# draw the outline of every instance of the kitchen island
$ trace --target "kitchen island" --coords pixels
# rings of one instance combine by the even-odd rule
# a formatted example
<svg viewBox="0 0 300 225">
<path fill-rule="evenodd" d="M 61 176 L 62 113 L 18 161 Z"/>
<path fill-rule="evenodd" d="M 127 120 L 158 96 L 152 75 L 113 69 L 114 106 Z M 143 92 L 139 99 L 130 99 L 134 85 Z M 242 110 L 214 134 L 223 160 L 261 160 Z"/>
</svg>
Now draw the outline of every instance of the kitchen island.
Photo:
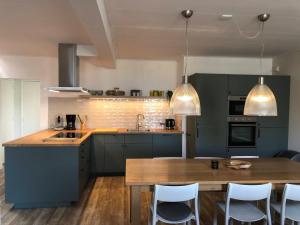
<svg viewBox="0 0 300 225">
<path fill-rule="evenodd" d="M 129 158 L 146 158 L 174 156 L 181 156 L 182 143 L 181 140 L 182 132 L 177 130 L 169 131 L 170 130 L 129 131 L 126 129 L 92 129 L 88 130 L 77 130 L 72 132 L 78 133 L 82 132 L 82 137 L 70 140 L 63 139 L 61 140 L 48 138 L 57 134 L 62 131 L 45 130 L 13 141 L 2 144 L 5 148 L 5 201 L 13 203 L 16 208 L 52 207 L 63 206 L 67 206 L 79 200 L 82 193 L 90 176 L 109 175 L 124 175 L 125 169 L 125 161 Z"/>
</svg>

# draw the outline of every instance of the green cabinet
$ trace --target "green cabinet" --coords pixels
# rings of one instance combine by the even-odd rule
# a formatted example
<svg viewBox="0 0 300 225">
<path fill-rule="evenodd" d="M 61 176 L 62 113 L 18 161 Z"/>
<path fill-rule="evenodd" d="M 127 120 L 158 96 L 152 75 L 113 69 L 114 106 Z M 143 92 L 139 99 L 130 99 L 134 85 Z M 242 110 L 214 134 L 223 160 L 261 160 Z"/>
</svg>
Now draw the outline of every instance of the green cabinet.
<svg viewBox="0 0 300 225">
<path fill-rule="evenodd" d="M 124 172 L 125 165 L 124 160 L 124 150 L 123 148 L 124 144 L 120 144 L 116 143 L 115 144 L 109 143 L 110 144 L 105 144 L 105 173 L 120 173 Z"/>
<path fill-rule="evenodd" d="M 258 76 L 254 75 L 228 75 L 228 95 L 235 96 L 247 96 L 250 91 L 258 82 Z"/>
<path fill-rule="evenodd" d="M 271 157 L 275 155 L 277 153 L 284 150 L 287 150 L 288 142 L 288 129 L 287 127 L 283 128 L 267 127 L 259 127 L 258 129 L 257 144 L 257 154 L 262 157 Z"/>
<path fill-rule="evenodd" d="M 227 151 L 227 156 L 228 158 L 232 156 L 256 156 L 258 155 L 257 150 L 257 148 L 228 148 Z"/>
<path fill-rule="evenodd" d="M 79 150 L 79 187 L 81 192 L 83 191 L 88 181 L 90 172 L 90 138 L 89 138 L 86 140 L 80 145 Z"/>
<path fill-rule="evenodd" d="M 105 160 L 105 136 L 103 135 L 97 135 L 97 134 L 92 136 L 91 158 L 91 173 L 93 174 L 102 173 L 106 172 L 104 170 L 105 164 L 104 166 Z"/>
<path fill-rule="evenodd" d="M 277 106 L 278 116 L 274 117 L 259 117 L 259 123 L 261 127 L 287 127 L 289 122 L 289 110 L 290 88 L 290 77 L 288 76 L 265 76 L 264 78 L 265 84 L 269 86 L 273 92 L 275 96 L 277 102 Z"/>
<path fill-rule="evenodd" d="M 45 146 L 17 147 L 5 147 L 5 200 L 10 203 L 13 203 L 15 208 L 57 207 L 67 206 L 74 202 L 79 201 L 82 192 L 88 180 L 89 153 L 88 140 L 80 146 L 67 146 L 63 147 L 59 146 L 49 147 Z"/>
<path fill-rule="evenodd" d="M 227 75 L 215 74 L 196 74 L 189 77 L 189 82 L 193 85 L 199 96 L 201 104 L 201 115 L 198 119 L 199 126 L 206 125 L 210 126 L 217 127 L 223 126 L 226 120 L 228 104 L 227 105 L 228 94 Z"/>
<path fill-rule="evenodd" d="M 94 174 L 120 174 L 125 173 L 126 159 L 135 158 L 151 158 L 155 155 L 158 157 L 161 156 L 181 156 L 182 147 L 181 144 L 182 134 L 161 134 L 155 135 L 151 134 L 133 134 L 97 135 L 93 135 L 92 139 L 91 158 L 91 172 Z M 156 153 L 154 154 L 154 148 Z"/>
<path fill-rule="evenodd" d="M 153 137 L 153 157 L 181 157 L 182 155 L 182 141 L 181 134 L 154 134 Z"/>
<path fill-rule="evenodd" d="M 152 135 L 144 134 L 139 134 L 137 135 L 125 135 L 124 155 L 125 159 L 125 160 L 131 158 L 151 158 L 153 157 L 152 146 Z"/>
<path fill-rule="evenodd" d="M 204 156 L 214 156 L 253 155 L 257 154 L 266 157 L 270 157 L 279 151 L 287 149 L 288 134 L 289 112 L 290 84 L 290 77 L 273 75 L 269 76 L 264 76 L 265 82 L 272 90 L 277 100 L 278 117 L 257 117 L 257 124 L 258 128 L 257 137 L 257 149 L 228 149 L 227 146 L 228 125 L 227 121 L 228 113 L 228 96 L 247 96 L 249 92 L 258 82 L 258 75 L 235 75 L 213 74 L 195 74 L 188 77 L 189 81 L 194 87 L 200 97 L 201 107 L 201 116 L 191 116 L 187 117 L 187 157 Z"/>
<path fill-rule="evenodd" d="M 191 116 L 187 117 L 187 157 L 204 156 L 225 156 L 226 152 L 227 114 L 228 105 L 227 101 L 228 97 L 228 76 L 220 74 L 195 74 L 189 77 L 189 81 L 194 87 L 200 97 L 201 107 L 201 116 Z"/>
</svg>

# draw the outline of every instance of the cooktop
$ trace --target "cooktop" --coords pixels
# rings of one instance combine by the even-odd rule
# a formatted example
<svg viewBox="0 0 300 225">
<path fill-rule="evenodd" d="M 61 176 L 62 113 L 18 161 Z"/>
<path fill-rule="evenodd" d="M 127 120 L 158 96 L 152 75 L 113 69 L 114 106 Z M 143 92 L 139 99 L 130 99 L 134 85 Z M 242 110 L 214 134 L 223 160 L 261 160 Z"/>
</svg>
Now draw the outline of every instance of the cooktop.
<svg viewBox="0 0 300 225">
<path fill-rule="evenodd" d="M 44 141 L 60 141 L 58 140 L 65 141 L 72 141 L 72 142 L 83 137 L 83 136 L 87 134 L 84 132 L 60 132 L 54 135 L 44 139 Z"/>
</svg>

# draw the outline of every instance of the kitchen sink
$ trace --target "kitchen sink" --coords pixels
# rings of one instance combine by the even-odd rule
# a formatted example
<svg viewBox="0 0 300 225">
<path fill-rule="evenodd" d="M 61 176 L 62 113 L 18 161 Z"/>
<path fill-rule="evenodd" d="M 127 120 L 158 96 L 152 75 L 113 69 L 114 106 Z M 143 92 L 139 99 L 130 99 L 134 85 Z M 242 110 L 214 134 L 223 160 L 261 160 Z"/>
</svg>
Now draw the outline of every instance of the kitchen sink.
<svg viewBox="0 0 300 225">
<path fill-rule="evenodd" d="M 142 132 L 149 132 L 152 130 L 148 129 L 127 129 L 127 132 L 131 132 L 135 133 Z"/>
</svg>

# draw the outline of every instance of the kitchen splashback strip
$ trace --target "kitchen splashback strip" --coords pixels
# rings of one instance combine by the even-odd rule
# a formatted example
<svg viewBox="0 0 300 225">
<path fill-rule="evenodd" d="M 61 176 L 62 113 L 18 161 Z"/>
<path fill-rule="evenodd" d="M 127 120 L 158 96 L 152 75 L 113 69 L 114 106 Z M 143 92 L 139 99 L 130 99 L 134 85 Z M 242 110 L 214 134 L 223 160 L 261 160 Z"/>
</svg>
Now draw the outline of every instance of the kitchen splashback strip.
<svg viewBox="0 0 300 225">
<path fill-rule="evenodd" d="M 153 129 L 158 128 L 163 128 L 162 124 L 165 119 L 169 117 L 169 102 L 165 99 L 124 99 L 120 98 L 112 99 L 87 99 L 65 98 L 49 98 L 49 105 L 48 114 L 49 122 L 48 120 L 49 127 L 54 127 L 55 123 L 55 119 L 58 115 L 73 114 L 78 114 L 82 116 L 87 115 L 88 119 L 87 124 L 88 128 L 135 128 L 136 124 L 136 118 L 137 114 L 143 114 L 145 118 L 144 122 L 145 128 L 149 128 Z M 79 127 L 79 122 L 76 123 Z"/>
</svg>

